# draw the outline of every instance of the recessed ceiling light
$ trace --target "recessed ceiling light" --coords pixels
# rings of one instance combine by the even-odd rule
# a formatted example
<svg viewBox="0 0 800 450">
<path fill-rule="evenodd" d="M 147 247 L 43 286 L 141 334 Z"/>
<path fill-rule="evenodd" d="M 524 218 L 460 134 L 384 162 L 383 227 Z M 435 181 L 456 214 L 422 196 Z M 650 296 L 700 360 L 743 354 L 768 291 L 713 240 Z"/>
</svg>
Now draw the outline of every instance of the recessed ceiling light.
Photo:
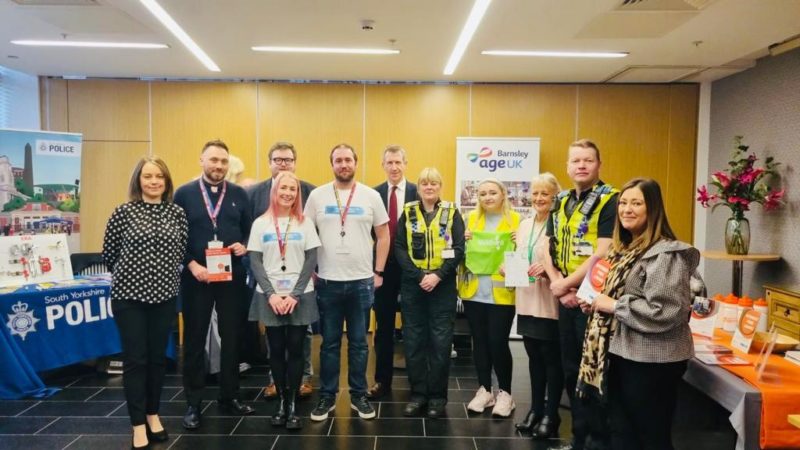
<svg viewBox="0 0 800 450">
<path fill-rule="evenodd" d="M 355 54 L 378 55 L 390 55 L 399 54 L 401 50 L 387 49 L 363 48 L 346 48 L 324 47 L 297 47 L 275 46 L 255 46 L 250 48 L 255 51 L 267 52 L 290 53 L 313 53 L 336 54 Z"/>
<path fill-rule="evenodd" d="M 140 0 L 141 3 L 189 50 L 209 71 L 220 72 L 220 69 L 213 61 L 171 17 L 155 0 Z"/>
<path fill-rule="evenodd" d="M 619 58 L 628 56 L 628 52 L 576 52 L 554 51 L 529 51 L 507 50 L 485 50 L 480 53 L 484 55 L 503 56 L 545 57 L 578 58 Z"/>
<path fill-rule="evenodd" d="M 11 44 L 26 46 L 43 46 L 66 47 L 108 48 L 121 48 L 144 49 L 161 49 L 168 48 L 166 44 L 143 43 L 113 42 L 76 41 L 52 40 L 12 40 Z"/>
<path fill-rule="evenodd" d="M 452 75 L 459 63 L 463 55 L 492 0 L 476 0 L 471 11 L 445 67 L 444 71 L 444 75 Z"/>
</svg>

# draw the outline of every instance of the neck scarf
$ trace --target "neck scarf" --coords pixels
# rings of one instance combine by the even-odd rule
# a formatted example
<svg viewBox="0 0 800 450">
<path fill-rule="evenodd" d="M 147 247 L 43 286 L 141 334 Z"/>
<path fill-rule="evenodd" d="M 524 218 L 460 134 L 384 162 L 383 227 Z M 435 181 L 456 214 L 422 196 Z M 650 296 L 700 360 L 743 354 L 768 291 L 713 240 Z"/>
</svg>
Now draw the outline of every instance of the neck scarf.
<svg viewBox="0 0 800 450">
<path fill-rule="evenodd" d="M 609 363 L 608 354 L 609 344 L 617 326 L 617 322 L 613 315 L 595 311 L 590 318 L 587 324 L 576 390 L 577 395 L 582 398 L 593 397 L 604 402 L 607 392 L 607 376 Z M 603 294 L 615 299 L 621 295 L 624 289 L 626 281 L 633 267 L 643 253 L 645 249 L 636 249 L 628 251 L 616 252 L 612 251 L 608 257 L 611 267 L 604 285 Z"/>
</svg>

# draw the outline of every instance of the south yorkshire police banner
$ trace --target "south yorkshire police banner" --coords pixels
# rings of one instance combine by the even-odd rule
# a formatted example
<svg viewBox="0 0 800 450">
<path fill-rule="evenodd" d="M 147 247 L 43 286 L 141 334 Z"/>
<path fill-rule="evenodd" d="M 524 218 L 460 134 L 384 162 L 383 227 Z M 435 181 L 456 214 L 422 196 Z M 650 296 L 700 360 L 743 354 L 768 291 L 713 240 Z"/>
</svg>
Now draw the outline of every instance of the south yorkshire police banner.
<svg viewBox="0 0 800 450">
<path fill-rule="evenodd" d="M 82 139 L 82 134 L 6 129 L 0 129 L 0 235 L 39 234 L 45 233 L 66 234 L 70 251 L 79 251 L 80 222 L 79 218 Z"/>
<path fill-rule="evenodd" d="M 494 177 L 505 184 L 512 207 L 524 217 L 528 216 L 531 208 L 530 189 L 530 182 L 533 176 L 539 173 L 539 165 L 540 139 L 534 137 L 526 138 L 458 137 L 456 157 L 456 201 L 463 215 L 476 208 L 477 202 L 477 188 L 481 180 Z"/>
</svg>

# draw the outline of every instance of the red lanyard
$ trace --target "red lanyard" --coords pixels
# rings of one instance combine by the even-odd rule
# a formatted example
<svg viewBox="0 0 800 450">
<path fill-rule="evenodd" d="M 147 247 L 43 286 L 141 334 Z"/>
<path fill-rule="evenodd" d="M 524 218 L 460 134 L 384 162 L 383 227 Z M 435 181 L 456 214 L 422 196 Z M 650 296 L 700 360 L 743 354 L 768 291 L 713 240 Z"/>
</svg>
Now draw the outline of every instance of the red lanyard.
<svg viewBox="0 0 800 450">
<path fill-rule="evenodd" d="M 287 245 L 288 245 L 288 233 L 290 228 L 291 220 L 289 216 L 284 235 L 282 239 L 281 235 L 278 222 L 278 218 L 277 213 L 273 213 L 273 219 L 275 227 L 282 265 L 281 266 L 281 270 L 284 271 L 286 270 L 285 258 Z"/>
<path fill-rule="evenodd" d="M 344 228 L 347 215 L 349 211 L 350 205 L 353 198 L 357 183 L 355 181 L 352 186 L 346 205 L 343 211 L 338 191 L 334 182 L 333 187 L 341 221 L 341 227 L 340 236 L 344 237 L 346 233 Z"/>
<path fill-rule="evenodd" d="M 222 181 L 222 192 L 213 210 L 211 208 L 211 200 L 201 177 L 198 181 L 199 183 L 203 198 L 207 213 L 212 223 L 214 235 L 214 240 L 216 240 L 217 228 L 217 215 L 218 217 L 226 193 L 227 185 L 226 181 Z"/>
</svg>

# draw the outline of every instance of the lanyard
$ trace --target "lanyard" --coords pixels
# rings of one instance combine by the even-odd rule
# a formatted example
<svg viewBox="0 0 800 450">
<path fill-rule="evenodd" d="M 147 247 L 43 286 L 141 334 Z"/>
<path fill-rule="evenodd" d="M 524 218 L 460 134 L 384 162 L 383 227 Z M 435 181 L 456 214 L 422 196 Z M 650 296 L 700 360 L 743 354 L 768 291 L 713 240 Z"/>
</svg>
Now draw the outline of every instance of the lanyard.
<svg viewBox="0 0 800 450">
<path fill-rule="evenodd" d="M 208 215 L 211 220 L 213 228 L 214 238 L 215 242 L 217 239 L 217 217 L 219 214 L 226 192 L 227 186 L 227 182 L 223 180 L 222 187 L 222 192 L 212 212 L 210 197 L 206 189 L 201 176 L 198 180 L 202 194 L 206 210 Z"/>
<path fill-rule="evenodd" d="M 338 210 L 340 218 L 341 226 L 340 236 L 344 237 L 346 233 L 344 228 L 347 215 L 349 211 L 350 205 L 353 198 L 356 187 L 356 183 L 354 182 L 352 187 L 346 204 L 343 210 L 339 195 L 335 183 L 332 185 L 334 190 L 335 196 L 337 202 Z"/>
<path fill-rule="evenodd" d="M 291 220 L 290 216 L 284 232 L 284 236 L 282 239 L 281 236 L 278 220 L 277 213 L 273 214 L 273 219 L 275 227 L 282 265 L 281 266 L 281 271 L 286 271 L 286 264 L 285 262 L 286 250 L 288 243 L 288 233 L 290 228 Z"/>
<path fill-rule="evenodd" d="M 532 221 L 531 230 L 528 239 L 528 260 L 531 265 L 533 262 L 533 246 L 538 240 L 547 224 L 546 220 L 540 228 L 538 233 L 536 233 L 536 237 L 533 238 L 535 226 L 535 217 Z"/>
</svg>

